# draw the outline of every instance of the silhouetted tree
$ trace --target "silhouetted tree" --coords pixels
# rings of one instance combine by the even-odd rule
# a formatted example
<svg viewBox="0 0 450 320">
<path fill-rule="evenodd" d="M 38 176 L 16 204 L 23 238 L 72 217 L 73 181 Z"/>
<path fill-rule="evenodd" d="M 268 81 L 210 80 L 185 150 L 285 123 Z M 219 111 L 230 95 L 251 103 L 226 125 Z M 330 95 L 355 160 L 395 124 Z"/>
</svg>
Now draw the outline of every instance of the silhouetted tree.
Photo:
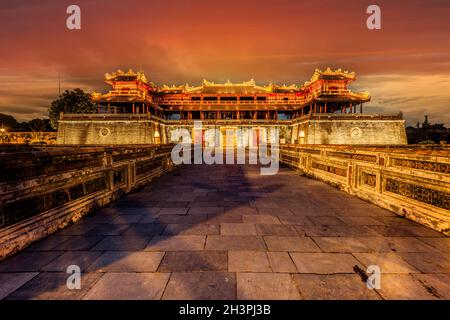
<svg viewBox="0 0 450 320">
<path fill-rule="evenodd" d="M 78 88 L 70 91 L 66 90 L 58 99 L 52 102 L 49 112 L 50 123 L 53 128 L 57 129 L 59 117 L 61 112 L 68 113 L 93 113 L 97 112 L 97 107 L 89 94 Z"/>
<path fill-rule="evenodd" d="M 41 131 L 39 132 L 46 131 L 51 131 L 52 129 L 51 125 L 50 124 L 50 120 L 48 119 L 33 119 L 29 121 L 21 124 L 29 130 L 25 130 L 28 131 Z"/>
<path fill-rule="evenodd" d="M 0 114 L 0 126 L 9 131 L 16 131 L 18 130 L 20 125 L 19 124 L 16 119 L 12 116 L 1 113 Z"/>
</svg>

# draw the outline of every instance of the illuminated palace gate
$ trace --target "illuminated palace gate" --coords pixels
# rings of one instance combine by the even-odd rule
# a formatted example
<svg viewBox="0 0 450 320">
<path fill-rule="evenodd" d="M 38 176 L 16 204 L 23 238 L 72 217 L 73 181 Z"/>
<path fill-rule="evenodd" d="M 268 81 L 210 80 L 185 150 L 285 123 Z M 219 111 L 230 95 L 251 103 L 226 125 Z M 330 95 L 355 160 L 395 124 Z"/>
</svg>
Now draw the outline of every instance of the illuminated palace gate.
<svg viewBox="0 0 450 320">
<path fill-rule="evenodd" d="M 265 128 L 278 127 L 280 134 L 280 143 L 305 144 L 372 144 L 377 145 L 406 144 L 405 124 L 401 114 L 377 114 L 363 113 L 363 104 L 372 98 L 367 92 L 354 92 L 349 89 L 349 84 L 356 79 L 355 73 L 339 70 L 328 69 L 324 71 L 316 69 L 311 79 L 303 84 L 280 85 L 272 84 L 261 86 L 253 80 L 240 83 L 216 83 L 204 80 L 199 86 L 184 85 L 180 86 L 156 85 L 148 81 L 142 72 L 119 71 L 106 75 L 106 82 L 112 86 L 112 90 L 105 94 L 93 93 L 93 100 L 98 104 L 98 113 L 86 115 L 74 114 L 63 114 L 59 121 L 57 142 L 63 144 L 155 144 L 172 142 L 171 133 L 173 129 L 185 128 L 193 135 L 194 121 L 200 120 L 204 129 L 216 128 L 222 133 L 228 130 L 231 136 L 218 139 L 220 145 L 227 146 L 237 145 L 236 135 L 232 133 L 244 129 L 254 129 L 261 138 Z"/>
<path fill-rule="evenodd" d="M 290 132 L 293 122 L 314 115 L 351 114 L 362 113 L 364 102 L 370 101 L 370 95 L 365 92 L 356 93 L 349 90 L 348 86 L 355 78 L 355 73 L 339 70 L 327 69 L 323 71 L 316 69 L 310 80 L 301 85 L 279 85 L 271 84 L 264 86 L 257 85 L 254 80 L 238 83 L 225 82 L 220 84 L 204 80 L 199 86 L 184 85 L 178 86 L 158 86 L 148 81 L 142 72 L 120 71 L 105 75 L 106 82 L 113 87 L 107 94 L 93 93 L 93 98 L 98 106 L 98 114 L 116 114 L 147 115 L 156 121 L 164 124 L 166 129 L 186 126 L 192 133 L 193 120 L 201 120 L 205 128 L 217 128 L 221 133 L 220 144 L 224 146 L 235 146 L 237 142 L 236 131 L 243 128 L 253 128 L 258 136 L 261 129 L 265 127 L 277 126 Z M 298 131 L 294 140 L 303 139 L 305 134 Z M 212 137 L 204 137 L 205 144 Z M 157 131 L 158 141 L 163 142 Z M 170 137 L 166 138 L 170 143 Z"/>
</svg>

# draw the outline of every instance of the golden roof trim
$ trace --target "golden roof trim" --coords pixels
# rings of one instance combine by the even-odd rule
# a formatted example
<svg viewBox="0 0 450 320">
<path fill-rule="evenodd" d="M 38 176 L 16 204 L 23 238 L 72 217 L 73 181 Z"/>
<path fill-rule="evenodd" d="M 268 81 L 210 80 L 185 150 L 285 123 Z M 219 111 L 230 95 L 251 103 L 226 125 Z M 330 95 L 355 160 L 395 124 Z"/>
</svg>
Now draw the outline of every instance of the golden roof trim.
<svg viewBox="0 0 450 320">
<path fill-rule="evenodd" d="M 303 86 L 304 87 L 319 79 L 322 75 L 335 76 L 341 76 L 350 80 L 355 80 L 356 76 L 356 72 L 350 72 L 346 70 L 344 72 L 341 68 L 334 70 L 333 70 L 329 67 L 328 67 L 323 71 L 319 69 L 315 69 L 314 73 L 310 80 L 305 82 Z"/>
<path fill-rule="evenodd" d="M 125 72 L 120 69 L 117 70 L 117 71 L 110 74 L 111 73 L 105 73 L 105 80 L 108 81 L 113 81 L 116 77 L 121 76 L 135 76 L 137 80 L 141 80 L 143 82 L 148 84 L 148 82 L 144 72 L 138 71 L 136 72 L 131 69 Z"/>
</svg>

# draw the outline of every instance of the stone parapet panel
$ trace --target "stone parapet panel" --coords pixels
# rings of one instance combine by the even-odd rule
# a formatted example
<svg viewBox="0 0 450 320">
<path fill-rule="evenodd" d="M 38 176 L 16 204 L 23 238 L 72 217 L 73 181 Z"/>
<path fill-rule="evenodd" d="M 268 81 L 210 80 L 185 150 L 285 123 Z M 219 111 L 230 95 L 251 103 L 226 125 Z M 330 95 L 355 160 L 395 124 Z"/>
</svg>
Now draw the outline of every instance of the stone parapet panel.
<svg viewBox="0 0 450 320">
<path fill-rule="evenodd" d="M 326 182 L 360 198 L 373 203 L 409 219 L 450 236 L 450 148 L 441 146 L 430 147 L 412 146 L 381 147 L 375 146 L 354 146 L 282 145 L 280 152 L 281 162 L 302 173 L 313 178 Z"/>
<path fill-rule="evenodd" d="M 349 117 L 341 118 L 330 117 L 330 119 L 326 119 L 325 117 L 319 118 L 306 119 L 293 125 L 295 134 L 292 137 L 291 141 L 301 144 L 327 144 L 334 145 L 338 144 L 353 145 L 363 145 L 367 144 L 386 145 L 402 145 L 407 144 L 407 140 L 404 120 L 394 119 L 381 119 L 361 118 L 354 116 L 353 118 Z"/>
<path fill-rule="evenodd" d="M 97 208 L 107 205 L 116 199 L 142 186 L 172 168 L 171 153 L 172 145 L 137 145 L 132 146 L 45 146 L 40 147 L 26 146 L 1 146 L 0 154 L 0 259 L 19 251 L 31 243 L 44 237 L 76 221 Z"/>
</svg>

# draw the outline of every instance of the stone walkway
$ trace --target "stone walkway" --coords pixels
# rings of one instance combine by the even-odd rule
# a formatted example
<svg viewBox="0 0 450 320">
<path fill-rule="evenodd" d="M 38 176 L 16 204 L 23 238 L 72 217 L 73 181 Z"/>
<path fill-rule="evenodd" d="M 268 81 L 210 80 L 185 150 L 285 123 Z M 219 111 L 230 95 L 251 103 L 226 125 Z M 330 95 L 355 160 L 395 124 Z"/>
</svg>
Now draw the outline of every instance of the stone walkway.
<svg viewBox="0 0 450 320">
<path fill-rule="evenodd" d="M 249 166 L 196 166 L 184 167 L 155 181 L 142 191 L 127 196 L 110 207 L 96 213 L 30 247 L 25 251 L 0 263 L 0 298 L 13 299 L 450 299 L 450 239 L 317 181 L 302 177 L 288 169 L 281 169 L 277 176 L 260 176 L 258 168 Z M 364 279 L 368 265 L 379 265 L 381 273 L 381 290 L 368 290 Z M 69 290 L 66 285 L 68 275 L 65 271 L 69 265 L 78 265 L 83 272 L 80 290 Z"/>
</svg>

